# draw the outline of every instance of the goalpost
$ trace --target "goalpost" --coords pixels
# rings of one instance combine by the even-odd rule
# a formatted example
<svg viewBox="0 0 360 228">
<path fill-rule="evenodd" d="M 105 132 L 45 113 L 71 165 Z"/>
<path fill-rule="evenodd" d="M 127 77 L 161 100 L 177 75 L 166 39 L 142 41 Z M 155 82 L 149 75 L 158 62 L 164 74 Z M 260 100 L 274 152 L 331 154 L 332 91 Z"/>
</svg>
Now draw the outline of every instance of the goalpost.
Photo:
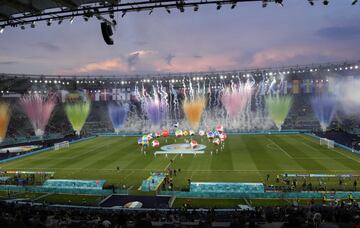
<svg viewBox="0 0 360 228">
<path fill-rule="evenodd" d="M 334 142 L 333 140 L 330 140 L 326 138 L 320 138 L 320 145 L 322 145 L 326 146 L 331 149 L 335 147 Z"/>
<path fill-rule="evenodd" d="M 55 143 L 54 146 L 54 150 L 58 150 L 62 148 L 68 148 L 69 146 L 69 141 L 62 141 L 64 142 Z"/>
</svg>

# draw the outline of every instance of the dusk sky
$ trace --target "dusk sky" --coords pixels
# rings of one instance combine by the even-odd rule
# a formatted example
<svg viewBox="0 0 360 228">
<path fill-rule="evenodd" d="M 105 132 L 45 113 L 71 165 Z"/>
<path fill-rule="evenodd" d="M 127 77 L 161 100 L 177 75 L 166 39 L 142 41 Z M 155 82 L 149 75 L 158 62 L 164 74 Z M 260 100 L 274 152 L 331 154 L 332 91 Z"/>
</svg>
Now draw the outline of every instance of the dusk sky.
<svg viewBox="0 0 360 228">
<path fill-rule="evenodd" d="M 115 44 L 108 47 L 102 39 L 99 20 L 93 18 L 87 23 L 80 17 L 76 18 L 73 24 L 64 21 L 60 26 L 56 23 L 49 27 L 43 22 L 38 23 L 35 29 L 6 28 L 3 34 L 0 34 L 0 72 L 4 73 L 100 75 L 147 73 L 152 72 L 182 72 L 243 69 L 248 68 L 354 60 L 360 60 L 360 3 L 352 7 L 351 0 L 330 0 L 329 6 L 323 6 L 321 1 L 317 1 L 314 6 L 310 6 L 306 0 L 287 0 L 283 7 L 270 3 L 267 8 L 262 8 L 260 2 L 250 3 L 238 3 L 236 8 L 231 10 L 229 5 L 223 6 L 220 10 L 216 10 L 216 6 L 200 6 L 199 11 L 195 12 L 190 8 L 185 8 L 185 14 L 175 9 L 168 15 L 164 9 L 157 9 L 149 16 L 147 12 L 129 13 L 122 19 L 120 13 L 116 14 L 118 25 L 113 37 Z"/>
</svg>

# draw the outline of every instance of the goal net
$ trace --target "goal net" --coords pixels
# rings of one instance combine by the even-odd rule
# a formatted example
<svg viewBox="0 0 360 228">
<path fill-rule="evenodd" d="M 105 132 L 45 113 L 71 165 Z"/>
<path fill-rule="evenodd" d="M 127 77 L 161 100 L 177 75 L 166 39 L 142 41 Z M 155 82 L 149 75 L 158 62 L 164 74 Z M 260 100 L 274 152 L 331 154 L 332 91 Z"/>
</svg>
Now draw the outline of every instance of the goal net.
<svg viewBox="0 0 360 228">
<path fill-rule="evenodd" d="M 329 148 L 334 148 L 334 141 L 332 140 L 330 140 L 326 138 L 320 138 L 320 145 L 327 146 Z"/>
<path fill-rule="evenodd" d="M 56 143 L 54 145 L 54 150 L 58 150 L 62 148 L 68 148 L 69 146 L 69 141 L 62 141 L 64 142 Z"/>
</svg>

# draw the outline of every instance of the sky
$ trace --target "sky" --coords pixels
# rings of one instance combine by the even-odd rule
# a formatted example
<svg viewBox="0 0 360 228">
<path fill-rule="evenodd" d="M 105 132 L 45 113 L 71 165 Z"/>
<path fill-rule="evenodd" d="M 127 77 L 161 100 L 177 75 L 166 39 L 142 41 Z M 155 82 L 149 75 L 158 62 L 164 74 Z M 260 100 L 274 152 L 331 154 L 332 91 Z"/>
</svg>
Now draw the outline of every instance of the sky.
<svg viewBox="0 0 360 228">
<path fill-rule="evenodd" d="M 113 36 L 115 44 L 111 46 L 106 45 L 101 34 L 100 23 L 95 17 L 86 22 L 80 17 L 76 18 L 72 24 L 64 21 L 60 26 L 56 23 L 49 27 L 43 22 L 38 23 L 35 28 L 28 27 L 24 30 L 17 28 L 6 28 L 3 34 L 0 34 L 0 73 L 9 73 L 71 75 L 116 75 L 150 73 L 213 71 L 217 70 L 238 70 L 247 68 L 270 67 L 352 60 L 360 60 L 360 3 L 352 7 L 351 0 L 331 0 L 328 6 L 323 6 L 320 0 L 310 7 L 307 0 L 286 0 L 283 7 L 271 3 L 263 9 L 260 2 L 238 3 L 236 9 L 230 9 L 230 5 L 223 6 L 220 10 L 216 10 L 216 5 L 200 6 L 199 11 L 195 12 L 190 8 L 185 8 L 185 12 L 181 13 L 173 8 L 170 15 L 163 9 L 157 9 L 150 15 L 146 12 L 130 12 L 121 19 L 121 13 L 115 14 L 118 24 Z"/>
</svg>

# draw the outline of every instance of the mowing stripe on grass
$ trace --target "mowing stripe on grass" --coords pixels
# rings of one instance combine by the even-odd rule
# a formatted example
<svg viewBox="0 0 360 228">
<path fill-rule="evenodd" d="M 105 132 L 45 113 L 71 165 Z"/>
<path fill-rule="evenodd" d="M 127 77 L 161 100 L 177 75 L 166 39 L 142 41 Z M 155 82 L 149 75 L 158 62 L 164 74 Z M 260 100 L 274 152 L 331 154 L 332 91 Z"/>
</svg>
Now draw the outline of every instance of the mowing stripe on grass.
<svg viewBox="0 0 360 228">
<path fill-rule="evenodd" d="M 289 153 L 282 148 L 276 143 L 271 139 L 269 138 L 266 139 L 269 141 L 270 141 L 270 145 L 274 145 L 287 156 L 292 159 L 294 159 Z"/>
</svg>

